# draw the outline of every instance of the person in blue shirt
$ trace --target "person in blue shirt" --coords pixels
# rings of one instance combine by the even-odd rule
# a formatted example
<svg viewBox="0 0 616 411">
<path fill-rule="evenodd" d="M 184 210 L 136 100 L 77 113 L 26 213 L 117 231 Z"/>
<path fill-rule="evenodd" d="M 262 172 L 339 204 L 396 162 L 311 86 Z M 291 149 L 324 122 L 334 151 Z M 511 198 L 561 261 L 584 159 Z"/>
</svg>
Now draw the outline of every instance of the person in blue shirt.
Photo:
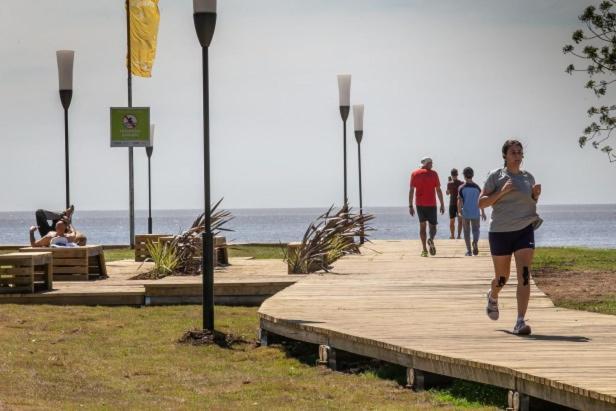
<svg viewBox="0 0 616 411">
<path fill-rule="evenodd" d="M 470 167 L 466 167 L 463 171 L 463 175 L 465 179 L 465 183 L 459 187 L 458 204 L 458 212 L 463 221 L 464 239 L 466 244 L 467 250 L 466 256 L 478 255 L 478 243 L 480 231 L 480 218 L 486 221 L 486 216 L 484 210 L 479 208 L 479 200 L 481 189 L 478 185 L 473 182 L 474 170 Z M 472 254 L 471 251 L 471 227 L 472 229 Z"/>
</svg>

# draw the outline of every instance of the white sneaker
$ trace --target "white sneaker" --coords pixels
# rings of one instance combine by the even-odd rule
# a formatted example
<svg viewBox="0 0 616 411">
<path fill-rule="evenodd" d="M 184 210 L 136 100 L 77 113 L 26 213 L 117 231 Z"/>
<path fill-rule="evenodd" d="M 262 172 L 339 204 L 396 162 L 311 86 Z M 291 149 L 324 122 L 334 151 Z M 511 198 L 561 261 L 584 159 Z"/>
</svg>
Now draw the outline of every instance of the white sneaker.
<svg viewBox="0 0 616 411">
<path fill-rule="evenodd" d="M 499 314 L 498 301 L 491 298 L 491 291 L 488 291 L 487 296 L 486 294 L 487 300 L 486 313 L 490 319 L 495 321 L 499 319 Z"/>
<path fill-rule="evenodd" d="M 513 334 L 520 335 L 530 335 L 531 333 L 531 328 L 530 326 L 526 324 L 524 320 L 518 320 L 515 325 L 513 330 Z"/>
</svg>

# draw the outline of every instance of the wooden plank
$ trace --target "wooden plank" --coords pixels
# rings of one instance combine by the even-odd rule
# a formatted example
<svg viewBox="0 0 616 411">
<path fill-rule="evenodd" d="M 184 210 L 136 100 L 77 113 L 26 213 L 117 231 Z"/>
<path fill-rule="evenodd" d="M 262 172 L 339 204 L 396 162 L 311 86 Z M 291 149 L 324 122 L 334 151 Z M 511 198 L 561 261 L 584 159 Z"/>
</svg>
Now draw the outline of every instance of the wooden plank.
<svg viewBox="0 0 616 411">
<path fill-rule="evenodd" d="M 81 266 L 86 266 L 88 263 L 88 258 L 84 257 L 80 257 L 78 258 L 54 258 L 53 263 L 57 266 L 72 266 L 76 265 Z"/>
<path fill-rule="evenodd" d="M 18 251 L 25 253 L 38 252 L 51 252 L 54 259 L 55 258 L 87 258 L 88 252 L 88 245 L 83 247 L 51 248 L 40 248 L 28 247 L 22 248 Z"/>
<path fill-rule="evenodd" d="M 0 275 L 3 276 L 11 276 L 30 275 L 32 272 L 32 266 L 28 267 L 30 268 L 20 267 L 4 268 L 0 268 Z"/>
<path fill-rule="evenodd" d="M 3 277 L 2 280 L 5 283 L 15 285 L 29 285 L 32 283 L 33 279 L 33 275 L 31 272 L 29 275 L 25 275 L 9 277 Z"/>
<path fill-rule="evenodd" d="M 59 274 L 73 274 L 71 273 L 78 274 L 88 274 L 88 267 L 86 266 L 54 266 L 53 269 L 54 275 Z"/>
<path fill-rule="evenodd" d="M 54 272 L 53 276 L 53 280 L 56 281 L 88 281 L 89 277 L 87 273 L 85 274 L 74 273 L 72 274 L 66 274 Z"/>
</svg>

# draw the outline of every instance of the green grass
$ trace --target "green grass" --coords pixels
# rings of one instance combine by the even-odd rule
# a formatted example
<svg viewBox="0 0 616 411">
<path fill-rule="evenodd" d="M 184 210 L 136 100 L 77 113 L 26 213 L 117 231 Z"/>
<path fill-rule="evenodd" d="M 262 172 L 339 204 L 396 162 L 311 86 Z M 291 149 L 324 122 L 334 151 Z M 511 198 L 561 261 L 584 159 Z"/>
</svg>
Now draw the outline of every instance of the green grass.
<svg viewBox="0 0 616 411">
<path fill-rule="evenodd" d="M 229 257 L 252 257 L 256 259 L 283 259 L 284 255 L 283 250 L 286 250 L 286 244 L 281 245 L 279 244 L 274 244 L 270 245 L 229 245 Z"/>
<path fill-rule="evenodd" d="M 125 409 L 137 407 L 144 409 L 364 409 L 370 407 L 381 409 L 470 409 L 493 410 L 493 406 L 484 406 L 482 401 L 464 403 L 452 390 L 451 398 L 439 393 L 413 393 L 392 380 L 379 378 L 369 373 L 345 374 L 314 366 L 314 354 L 299 359 L 280 346 L 257 348 L 251 344 L 240 344 L 228 349 L 212 346 L 193 346 L 176 343 L 185 330 L 198 326 L 201 320 L 200 306 L 149 307 L 145 308 L 111 307 L 72 307 L 3 305 L 0 315 L 0 337 L 3 353 L 0 363 L 2 382 L 0 386 L 0 409 Z M 234 307 L 216 307 L 217 329 L 254 340 L 258 325 L 256 308 Z"/>
<path fill-rule="evenodd" d="M 455 380 L 451 387 L 443 389 L 436 389 L 429 391 L 440 401 L 452 404 L 458 407 L 474 409 L 489 404 L 503 409 L 507 407 L 507 389 L 476 383 L 460 380 Z"/>
<path fill-rule="evenodd" d="M 283 259 L 284 255 L 283 252 L 285 245 L 274 244 L 270 245 L 229 245 L 229 257 L 252 257 L 256 259 Z M 105 259 L 109 262 L 127 259 L 134 259 L 134 251 L 127 247 L 128 248 L 112 249 L 105 249 Z"/>
<path fill-rule="evenodd" d="M 616 271 L 616 249 L 597 249 L 564 247 L 546 247 L 544 248 L 538 248 L 535 253 L 534 264 L 534 269 L 555 269 L 571 271 L 576 270 L 584 271 L 593 270 Z"/>
<path fill-rule="evenodd" d="M 128 248 L 112 249 L 104 249 L 105 261 L 109 262 L 128 259 L 134 260 L 135 256 L 135 251 L 127 247 Z"/>
<path fill-rule="evenodd" d="M 557 305 L 561 307 L 566 308 L 607 314 L 616 315 L 616 296 L 608 296 L 604 297 L 597 301 L 576 301 L 560 300 Z"/>
</svg>

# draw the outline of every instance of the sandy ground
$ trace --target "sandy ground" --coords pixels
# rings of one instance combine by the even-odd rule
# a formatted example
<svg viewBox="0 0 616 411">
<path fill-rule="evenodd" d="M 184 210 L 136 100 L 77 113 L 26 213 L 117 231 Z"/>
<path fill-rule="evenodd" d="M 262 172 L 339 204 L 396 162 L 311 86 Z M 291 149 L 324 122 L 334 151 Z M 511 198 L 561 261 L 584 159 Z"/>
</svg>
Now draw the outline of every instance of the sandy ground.
<svg viewBox="0 0 616 411">
<path fill-rule="evenodd" d="M 559 271 L 552 269 L 547 269 L 533 273 L 535 282 L 542 291 L 555 302 L 561 300 L 580 302 L 591 302 L 600 300 L 610 296 L 616 296 L 616 271 L 608 272 L 584 271 Z"/>
</svg>

